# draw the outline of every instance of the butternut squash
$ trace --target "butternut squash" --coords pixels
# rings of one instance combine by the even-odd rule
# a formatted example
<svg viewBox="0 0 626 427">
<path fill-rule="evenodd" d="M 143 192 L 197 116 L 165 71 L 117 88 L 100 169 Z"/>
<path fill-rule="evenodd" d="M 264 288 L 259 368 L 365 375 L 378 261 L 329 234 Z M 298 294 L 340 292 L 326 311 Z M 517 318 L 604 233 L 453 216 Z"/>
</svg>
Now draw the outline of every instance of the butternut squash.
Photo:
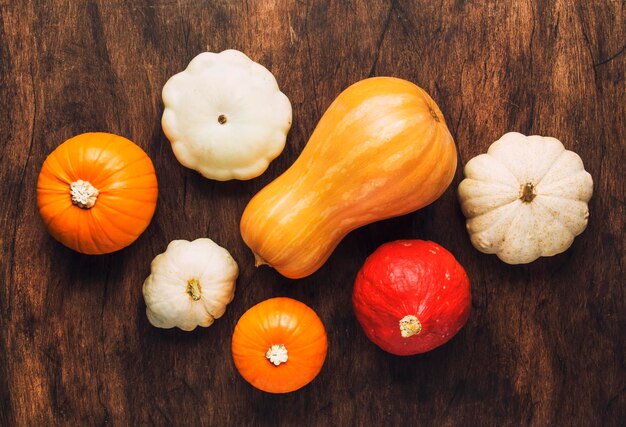
<svg viewBox="0 0 626 427">
<path fill-rule="evenodd" d="M 324 114 L 298 159 L 290 168 L 254 196 L 245 209 L 240 225 L 243 240 L 253 251 L 257 265 L 268 264 L 288 278 L 300 278 L 310 275 L 320 268 L 347 233 L 366 224 L 415 211 L 433 202 L 447 189 L 454 175 L 457 162 L 455 145 L 439 108 L 426 92 L 411 82 L 392 77 L 374 77 L 355 83 L 340 94 Z"/>
</svg>

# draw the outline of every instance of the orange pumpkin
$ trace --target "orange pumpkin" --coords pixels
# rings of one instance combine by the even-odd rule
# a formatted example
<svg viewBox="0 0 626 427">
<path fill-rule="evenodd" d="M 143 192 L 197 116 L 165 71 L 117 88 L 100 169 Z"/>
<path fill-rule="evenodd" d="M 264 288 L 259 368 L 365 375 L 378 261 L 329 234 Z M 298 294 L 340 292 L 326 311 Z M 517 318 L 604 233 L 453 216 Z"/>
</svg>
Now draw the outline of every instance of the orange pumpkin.
<svg viewBox="0 0 626 427">
<path fill-rule="evenodd" d="M 85 254 L 101 254 L 113 252 L 128 246 L 146 229 L 154 213 L 158 193 L 156 174 L 151 160 L 143 150 L 128 139 L 110 133 L 85 133 L 69 139 L 59 146 L 46 158 L 39 176 L 37 186 L 37 201 L 40 214 L 48 230 L 54 238 L 70 248 Z"/>
<path fill-rule="evenodd" d="M 255 254 L 257 265 L 268 264 L 285 276 L 295 278 L 307 277 L 321 267 L 344 236 L 352 230 L 369 223 L 415 211 L 435 201 L 450 184 L 456 169 L 456 147 L 438 107 L 425 91 L 412 83 L 398 78 L 376 77 L 357 82 L 341 93 L 324 114 L 298 159 L 288 170 L 264 188 L 250 201 L 243 214 L 240 226 L 243 239 Z"/>
<path fill-rule="evenodd" d="M 322 322 L 313 310 L 303 303 L 289 298 L 281 297 L 267 300 L 254 306 L 244 313 L 236 325 L 232 340 L 232 354 L 236 368 L 245 380 L 260 390 L 272 393 L 285 393 L 294 391 L 308 384 L 317 376 L 323 365 L 327 351 L 327 336 Z"/>
</svg>

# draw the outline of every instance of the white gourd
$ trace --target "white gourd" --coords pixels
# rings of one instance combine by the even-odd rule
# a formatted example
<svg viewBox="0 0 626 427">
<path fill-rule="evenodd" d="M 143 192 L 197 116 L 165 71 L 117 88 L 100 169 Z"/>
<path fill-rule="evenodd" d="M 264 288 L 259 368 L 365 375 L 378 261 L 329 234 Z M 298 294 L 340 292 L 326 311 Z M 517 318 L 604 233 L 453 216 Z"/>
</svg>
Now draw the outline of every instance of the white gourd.
<svg viewBox="0 0 626 427">
<path fill-rule="evenodd" d="M 504 135 L 490 146 L 487 152 L 471 159 L 464 168 L 465 179 L 459 184 L 458 192 L 462 210 L 467 219 L 466 225 L 471 241 L 475 248 L 484 253 L 495 254 L 503 261 L 510 264 L 520 264 L 529 263 L 543 256 L 551 256 L 568 250 L 576 236 L 583 232 L 587 225 L 589 215 L 588 202 L 592 196 L 593 186 L 591 175 L 585 171 L 581 158 L 575 153 L 565 149 L 560 141 L 552 137 L 528 136 L 512 132 Z"/>
<path fill-rule="evenodd" d="M 237 264 L 228 251 L 207 238 L 201 238 L 191 242 L 184 240 L 173 240 L 168 246 L 165 252 L 156 256 L 151 264 L 151 273 L 143 284 L 143 292 L 148 320 L 154 327 L 169 328 L 177 327 L 190 332 L 198 326 L 207 327 L 224 314 L 226 307 L 234 297 L 235 283 L 239 272 Z"/>
<path fill-rule="evenodd" d="M 260 175 L 266 170 L 270 162 L 282 152 L 292 120 L 292 109 L 289 99 L 280 90 L 272 73 L 237 50 L 226 50 L 220 53 L 204 52 L 195 57 L 183 71 L 171 77 L 163 87 L 162 95 L 164 106 L 162 127 L 179 162 L 184 166 L 197 171 L 207 178 L 223 181 L 233 179 L 246 180 Z"/>
</svg>

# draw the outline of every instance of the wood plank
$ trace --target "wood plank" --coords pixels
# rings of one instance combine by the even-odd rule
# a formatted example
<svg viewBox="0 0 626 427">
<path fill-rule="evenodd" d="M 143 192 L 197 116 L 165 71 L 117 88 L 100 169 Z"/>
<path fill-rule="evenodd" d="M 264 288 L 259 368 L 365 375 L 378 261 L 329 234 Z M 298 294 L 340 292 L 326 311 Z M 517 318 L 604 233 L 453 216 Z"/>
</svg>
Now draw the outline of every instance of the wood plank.
<svg viewBox="0 0 626 427">
<path fill-rule="evenodd" d="M 626 4 L 616 1 L 441 2 L 219 1 L 180 0 L 0 2 L 0 273 L 0 425 L 420 425 L 623 425 L 626 414 L 624 256 L 626 95 L 625 74 Z M 349 234 L 320 272 L 299 281 L 287 280 L 268 268 L 254 269 L 252 256 L 239 237 L 238 222 L 248 199 L 295 161 L 326 107 L 347 85 L 373 75 L 391 75 L 411 80 L 426 89 L 441 107 L 458 147 L 461 166 L 507 131 L 555 136 L 581 155 L 595 182 L 589 227 L 566 253 L 525 266 L 510 266 L 476 251 L 470 244 L 455 193 L 463 174 L 460 166 L 450 189 L 434 204 L 414 214 L 370 225 Z M 162 85 L 202 50 L 219 51 L 237 48 L 272 71 L 293 105 L 294 120 L 285 151 L 260 178 L 244 182 L 213 182 L 179 165 L 160 127 Z M 144 148 L 154 162 L 160 185 L 158 209 L 150 227 L 132 246 L 118 253 L 93 258 L 77 254 L 54 241 L 46 232 L 36 210 L 36 180 L 44 157 L 66 138 L 87 131 L 107 131 L 126 136 Z M 450 250 L 466 268 L 473 285 L 473 311 L 467 326 L 447 345 L 421 356 L 400 358 L 384 353 L 365 339 L 350 306 L 352 283 L 361 263 L 381 243 L 400 238 L 432 239 Z M 282 396 L 268 395 L 251 388 L 236 372 L 230 356 L 230 338 L 237 319 L 256 302 L 282 295 L 300 299 L 318 312 L 328 331 L 329 355 L 320 376 L 302 391 Z M 235 300 L 213 327 L 192 332 L 158 330 L 147 323 L 141 289 L 151 261 L 173 239 L 194 239 L 206 235 L 231 251 L 241 268 Z"/>
</svg>

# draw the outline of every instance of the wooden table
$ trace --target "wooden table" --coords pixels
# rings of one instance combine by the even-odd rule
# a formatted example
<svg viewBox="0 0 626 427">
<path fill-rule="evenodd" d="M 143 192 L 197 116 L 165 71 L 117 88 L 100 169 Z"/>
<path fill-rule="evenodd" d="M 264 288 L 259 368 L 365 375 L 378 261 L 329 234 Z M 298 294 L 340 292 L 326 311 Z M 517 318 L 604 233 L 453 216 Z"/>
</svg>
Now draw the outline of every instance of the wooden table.
<svg viewBox="0 0 626 427">
<path fill-rule="evenodd" d="M 439 425 L 624 425 L 626 413 L 624 254 L 626 98 L 625 71 L 626 7 L 623 1 L 407 1 L 377 2 L 140 0 L 0 1 L 0 225 L 0 425 L 313 425 L 320 426 Z M 239 218 L 249 198 L 294 162 L 325 109 L 340 91 L 355 81 L 374 75 L 394 75 L 417 83 L 429 92 L 441 108 L 458 146 L 461 166 L 507 131 L 554 136 L 580 155 L 595 181 L 589 226 L 566 253 L 524 266 L 509 266 L 472 248 L 455 193 L 463 171 L 459 166 L 453 184 L 439 201 L 417 213 L 367 226 L 347 236 L 320 272 L 300 281 L 287 280 L 269 268 L 256 268 L 238 232 Z M 292 102 L 294 122 L 284 152 L 261 177 L 245 182 L 214 182 L 180 166 L 161 129 L 161 87 L 203 50 L 238 48 L 271 70 Z M 63 247 L 49 236 L 37 215 L 35 186 L 45 156 L 68 137 L 88 131 L 107 131 L 127 136 L 145 149 L 154 162 L 161 186 L 157 210 L 150 227 L 131 247 L 109 256 L 83 256 Z M 352 281 L 363 260 L 381 243 L 402 238 L 432 239 L 452 251 L 467 270 L 472 283 L 473 308 L 468 324 L 451 342 L 425 355 L 401 358 L 384 353 L 366 339 L 354 317 L 351 302 Z M 236 373 L 230 354 L 230 338 L 237 319 L 254 303 L 278 295 L 294 297 L 315 308 L 328 330 L 329 354 L 320 376 L 306 388 L 288 395 L 269 395 L 253 389 Z M 207 236 L 229 249 L 242 268 L 235 300 L 213 327 L 187 332 L 155 329 L 147 322 L 141 288 L 152 259 L 172 240 Z"/>
</svg>

